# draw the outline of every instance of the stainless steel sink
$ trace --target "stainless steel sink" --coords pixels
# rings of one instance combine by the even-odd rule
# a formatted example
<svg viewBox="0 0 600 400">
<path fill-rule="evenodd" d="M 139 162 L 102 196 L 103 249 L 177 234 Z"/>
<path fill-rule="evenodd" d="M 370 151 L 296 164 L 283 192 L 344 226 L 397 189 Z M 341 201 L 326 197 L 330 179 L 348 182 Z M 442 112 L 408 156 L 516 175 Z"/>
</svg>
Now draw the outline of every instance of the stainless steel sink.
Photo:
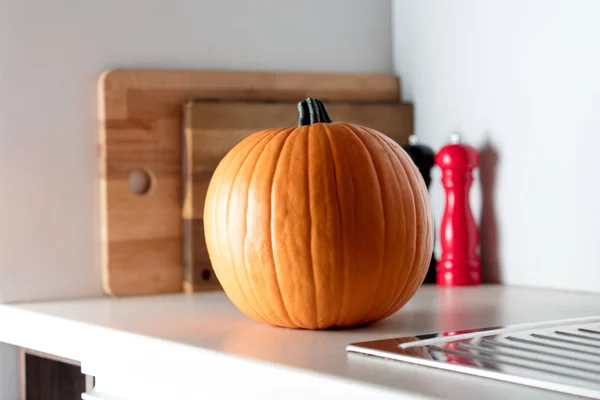
<svg viewBox="0 0 600 400">
<path fill-rule="evenodd" d="M 438 368 L 526 385 L 586 397 L 600 399 L 600 317 L 590 318 L 460 331 L 355 343 L 348 346 L 346 351 Z"/>
</svg>

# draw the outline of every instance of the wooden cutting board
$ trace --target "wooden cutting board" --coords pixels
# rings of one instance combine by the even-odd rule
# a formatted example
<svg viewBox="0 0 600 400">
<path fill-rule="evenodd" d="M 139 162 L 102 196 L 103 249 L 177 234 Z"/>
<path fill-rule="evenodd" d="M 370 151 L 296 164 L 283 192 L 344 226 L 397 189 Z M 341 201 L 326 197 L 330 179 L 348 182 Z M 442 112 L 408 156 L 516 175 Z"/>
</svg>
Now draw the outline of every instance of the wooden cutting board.
<svg viewBox="0 0 600 400">
<path fill-rule="evenodd" d="M 98 82 L 99 110 L 99 150 L 100 156 L 102 257 L 104 288 L 108 294 L 123 296 L 182 291 L 183 285 L 181 230 L 182 184 L 181 179 L 182 151 L 182 103 L 196 98 L 232 100 L 282 100 L 295 102 L 311 96 L 333 101 L 391 102 L 399 100 L 399 81 L 394 75 L 359 74 L 255 72 L 116 69 L 104 73 Z M 137 194 L 131 191 L 130 177 L 139 177 L 148 179 Z"/>
<path fill-rule="evenodd" d="M 260 130 L 279 127 L 297 126 L 298 117 L 297 104 L 288 102 L 233 102 L 193 101 L 186 103 L 184 111 L 184 157 L 183 161 L 184 203 L 182 211 L 183 237 L 184 289 L 189 292 L 219 288 L 219 284 L 212 270 L 205 242 L 203 226 L 203 213 L 205 197 L 211 177 L 219 162 L 231 148 L 248 136 Z M 395 103 L 381 104 L 328 102 L 326 105 L 333 121 L 347 121 L 370 127 L 384 133 L 402 145 L 407 144 L 408 137 L 413 131 L 413 110 L 410 104 Z"/>
</svg>

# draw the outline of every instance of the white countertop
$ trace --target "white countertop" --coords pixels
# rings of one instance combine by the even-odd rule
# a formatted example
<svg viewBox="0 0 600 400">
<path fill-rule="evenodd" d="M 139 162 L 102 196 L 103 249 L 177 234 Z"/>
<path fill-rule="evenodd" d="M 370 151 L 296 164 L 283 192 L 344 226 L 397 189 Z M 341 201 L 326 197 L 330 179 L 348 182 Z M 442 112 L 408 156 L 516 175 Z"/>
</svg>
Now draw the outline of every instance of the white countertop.
<svg viewBox="0 0 600 400">
<path fill-rule="evenodd" d="M 238 311 L 221 292 L 163 295 L 127 298 L 104 298 L 25 304 L 0 305 L 0 341 L 80 361 L 86 370 L 93 374 L 96 368 L 110 364 L 112 370 L 127 373 L 133 368 L 144 369 L 147 376 L 170 375 L 196 380 L 204 385 L 220 385 L 219 391 L 266 397 L 294 385 L 294 393 L 300 398 L 320 394 L 324 398 L 340 395 L 375 398 L 418 398 L 439 397 L 460 399 L 481 397 L 481 390 L 486 390 L 487 398 L 530 397 L 556 399 L 566 396 L 531 388 L 348 353 L 344 349 L 350 343 L 370 340 L 455 330 L 593 316 L 600 316 L 600 295 L 516 287 L 488 286 L 446 289 L 428 285 L 422 287 L 408 305 L 391 317 L 372 325 L 349 330 L 307 331 L 272 327 L 255 322 Z"/>
</svg>

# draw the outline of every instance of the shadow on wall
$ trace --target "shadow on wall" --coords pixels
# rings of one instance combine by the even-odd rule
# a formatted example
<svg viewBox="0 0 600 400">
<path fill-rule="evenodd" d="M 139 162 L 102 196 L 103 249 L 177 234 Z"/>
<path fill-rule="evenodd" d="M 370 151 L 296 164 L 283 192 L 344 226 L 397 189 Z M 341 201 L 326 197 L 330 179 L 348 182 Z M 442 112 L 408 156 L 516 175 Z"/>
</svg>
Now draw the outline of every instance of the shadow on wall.
<svg viewBox="0 0 600 400">
<path fill-rule="evenodd" d="M 499 237 L 494 196 L 494 192 L 497 182 L 497 168 L 499 160 L 499 156 L 498 152 L 488 138 L 480 150 L 479 178 L 480 182 L 482 199 L 480 221 L 480 253 L 482 265 L 482 281 L 490 283 L 500 283 L 499 241 Z"/>
</svg>

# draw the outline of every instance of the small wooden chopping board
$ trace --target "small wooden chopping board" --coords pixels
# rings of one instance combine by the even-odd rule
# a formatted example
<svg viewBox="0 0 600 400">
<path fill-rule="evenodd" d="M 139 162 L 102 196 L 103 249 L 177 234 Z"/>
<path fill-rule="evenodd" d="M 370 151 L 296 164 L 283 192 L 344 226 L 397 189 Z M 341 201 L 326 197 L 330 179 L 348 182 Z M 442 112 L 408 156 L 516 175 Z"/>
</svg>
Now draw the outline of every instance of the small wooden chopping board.
<svg viewBox="0 0 600 400">
<path fill-rule="evenodd" d="M 183 167 L 184 205 L 182 211 L 182 244 L 184 272 L 184 289 L 189 292 L 219 288 L 219 284 L 212 270 L 205 242 L 203 224 L 203 213 L 205 197 L 211 177 L 220 161 L 231 148 L 248 136 L 258 131 L 271 128 L 296 126 L 298 118 L 297 103 L 285 102 L 191 101 L 184 105 L 184 146 Z M 370 127 L 384 133 L 402 145 L 406 144 L 409 136 L 413 131 L 413 106 L 405 103 L 355 103 L 327 102 L 327 108 L 333 120 L 350 122 Z"/>
</svg>

